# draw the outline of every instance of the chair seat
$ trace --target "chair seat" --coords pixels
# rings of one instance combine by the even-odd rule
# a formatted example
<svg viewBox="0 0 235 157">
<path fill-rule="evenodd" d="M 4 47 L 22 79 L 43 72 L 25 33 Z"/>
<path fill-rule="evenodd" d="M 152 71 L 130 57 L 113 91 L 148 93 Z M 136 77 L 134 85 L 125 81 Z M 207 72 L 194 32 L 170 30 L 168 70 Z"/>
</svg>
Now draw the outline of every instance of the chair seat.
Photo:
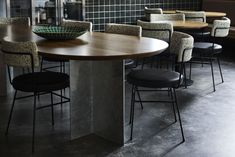
<svg viewBox="0 0 235 157">
<path fill-rule="evenodd" d="M 172 71 L 157 69 L 146 69 L 142 70 L 135 70 L 130 72 L 127 76 L 127 81 L 131 84 L 138 86 L 144 87 L 155 88 L 172 88 L 177 87 L 179 83 L 179 79 L 180 73 Z"/>
<path fill-rule="evenodd" d="M 210 36 L 210 32 L 190 32 L 190 36 L 191 35 L 195 38 L 209 37 Z"/>
<path fill-rule="evenodd" d="M 214 48 L 213 45 L 213 43 L 205 42 L 195 42 L 194 45 L 194 50 L 195 52 L 208 53 L 216 53 L 214 54 L 219 53 L 223 52 L 222 51 L 222 46 L 218 44 L 214 44 Z M 211 50 L 214 49 L 213 51 Z"/>
<path fill-rule="evenodd" d="M 36 72 L 34 73 L 30 73 L 21 75 L 16 77 L 12 80 L 12 84 L 15 89 L 18 90 L 26 92 L 47 92 L 59 90 L 69 87 L 69 77 L 67 74 L 54 72 Z"/>
</svg>

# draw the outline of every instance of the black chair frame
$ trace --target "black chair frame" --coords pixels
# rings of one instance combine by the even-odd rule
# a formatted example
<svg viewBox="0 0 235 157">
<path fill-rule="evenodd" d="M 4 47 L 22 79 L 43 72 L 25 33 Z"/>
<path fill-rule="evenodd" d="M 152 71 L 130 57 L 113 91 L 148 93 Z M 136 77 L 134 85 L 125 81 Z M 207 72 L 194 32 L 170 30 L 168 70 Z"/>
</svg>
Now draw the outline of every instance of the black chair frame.
<svg viewBox="0 0 235 157">
<path fill-rule="evenodd" d="M 179 63 L 180 68 L 179 69 L 179 73 L 180 73 L 179 77 L 179 81 L 177 86 L 175 87 L 165 87 L 167 88 L 166 90 L 162 89 L 146 90 L 140 90 L 139 91 L 138 86 L 132 85 L 131 98 L 130 118 L 129 124 L 131 124 L 131 131 L 130 140 L 134 139 L 133 138 L 133 128 L 134 118 L 135 102 L 139 102 L 141 104 L 142 110 L 143 108 L 142 102 L 143 103 L 157 103 L 155 102 L 162 103 L 171 103 L 174 115 L 174 119 L 175 119 L 174 123 L 177 122 L 177 115 L 178 115 L 181 132 L 182 138 L 182 144 L 185 140 L 184 133 L 182 124 L 181 119 L 180 113 L 177 100 L 176 91 L 175 89 L 179 88 L 182 81 L 182 74 L 183 74 L 185 70 L 185 66 L 184 57 L 187 50 L 192 50 L 193 48 L 191 47 L 187 47 L 189 48 L 185 48 L 182 55 L 182 62 Z M 140 92 L 147 92 L 149 91 L 153 91 L 151 92 L 160 91 L 167 91 L 170 95 L 171 100 L 170 101 L 166 100 L 156 101 L 157 100 L 151 101 L 153 100 L 148 101 L 146 100 L 142 100 L 140 96 Z M 137 92 L 138 97 L 139 101 L 135 99 L 136 95 Z M 184 78 L 185 81 L 185 75 L 183 78 Z"/>
<path fill-rule="evenodd" d="M 8 135 L 8 132 L 10 124 L 12 117 L 13 110 L 15 103 L 16 100 L 32 97 L 34 97 L 33 112 L 33 125 L 32 142 L 32 152 L 34 152 L 35 134 L 35 128 L 36 114 L 36 110 L 42 109 L 47 107 L 51 107 L 52 121 L 52 125 L 54 125 L 54 110 L 53 106 L 63 103 L 67 103 L 70 102 L 70 99 L 61 95 L 58 95 L 58 94 L 51 91 L 52 92 L 42 92 L 40 93 L 34 92 L 34 94 L 29 95 L 25 96 L 17 97 L 17 94 L 18 90 L 15 90 L 15 91 L 12 104 L 10 111 L 9 117 L 6 130 L 5 133 L 5 135 Z M 36 98 L 38 95 L 42 95 L 47 94 L 50 93 L 51 97 L 51 104 L 38 107 L 36 105 Z M 30 56 L 31 64 L 31 73 L 34 73 L 34 63 L 33 56 L 31 53 L 21 52 L 8 52 L 4 50 L 1 50 L 2 52 L 6 54 L 17 55 L 23 55 Z M 53 100 L 53 95 L 60 96 L 58 97 L 63 97 L 64 101 L 58 103 L 54 103 Z M 10 65 L 7 65 L 8 73 L 9 80 L 11 85 L 12 85 L 12 80 L 10 72 Z"/>
<path fill-rule="evenodd" d="M 215 53 L 215 52 L 214 48 L 215 44 L 216 33 L 218 30 L 229 29 L 228 27 L 218 27 L 220 28 L 215 28 L 215 30 L 213 36 L 211 36 L 212 46 L 211 45 L 209 52 L 211 53 L 205 54 L 203 52 L 198 55 L 200 56 L 193 57 L 193 59 L 194 60 L 190 61 L 190 72 L 189 76 L 191 80 L 192 70 L 192 63 L 197 64 L 202 64 L 202 66 L 205 64 L 209 64 L 211 66 L 212 80 L 213 85 L 213 89 L 214 93 L 216 91 L 215 86 L 214 70 L 213 65 L 213 61 L 216 60 L 217 60 L 217 61 L 219 68 L 221 79 L 222 84 L 224 81 L 222 70 L 220 62 L 219 53 Z"/>
</svg>

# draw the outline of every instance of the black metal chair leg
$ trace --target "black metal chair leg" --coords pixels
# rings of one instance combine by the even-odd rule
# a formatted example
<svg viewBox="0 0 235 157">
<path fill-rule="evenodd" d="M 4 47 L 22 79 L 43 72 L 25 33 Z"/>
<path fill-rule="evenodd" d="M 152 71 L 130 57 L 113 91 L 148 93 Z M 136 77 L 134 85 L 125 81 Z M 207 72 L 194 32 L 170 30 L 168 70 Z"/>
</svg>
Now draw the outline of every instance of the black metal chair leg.
<svg viewBox="0 0 235 157">
<path fill-rule="evenodd" d="M 63 100 L 63 97 L 62 99 L 63 94 L 63 90 L 60 90 L 60 95 L 61 95 L 60 99 L 61 103 L 60 106 L 61 104 L 61 110 L 63 110 L 63 102 L 62 104 Z"/>
<path fill-rule="evenodd" d="M 187 88 L 187 80 L 186 76 L 187 78 L 186 73 L 186 69 L 185 64 L 181 65 L 183 66 L 184 73 L 183 71 L 184 75 L 184 80 L 185 88 Z"/>
<path fill-rule="evenodd" d="M 168 90 L 170 91 L 170 94 L 172 102 L 172 107 L 174 114 L 175 122 L 177 122 L 176 112 L 175 107 L 175 102 L 174 104 L 175 98 L 174 100 L 172 89 Z"/>
<path fill-rule="evenodd" d="M 177 99 L 176 93 L 175 89 L 173 89 L 175 102 L 176 108 L 178 115 L 180 125 L 182 137 L 182 142 L 185 142 L 185 140 L 183 128 L 181 118 L 179 109 Z"/>
<path fill-rule="evenodd" d="M 215 83 L 214 76 L 213 65 L 213 61 L 214 60 L 210 59 L 211 71 L 212 75 L 213 87 L 214 93 L 216 91 L 215 88 Z"/>
<path fill-rule="evenodd" d="M 35 136 L 35 128 L 36 114 L 36 101 L 37 93 L 34 93 L 34 99 L 33 114 L 33 125 L 32 140 L 32 153 L 33 153 L 35 149 L 34 150 Z"/>
<path fill-rule="evenodd" d="M 191 81 L 192 69 L 192 62 L 190 62 L 190 67 L 189 78 Z"/>
<path fill-rule="evenodd" d="M 8 133 L 9 128 L 12 117 L 13 110 L 16 98 L 17 93 L 17 89 L 14 94 L 14 96 L 11 109 L 10 112 L 7 126 L 5 134 L 6 136 Z"/>
<path fill-rule="evenodd" d="M 220 72 L 222 83 L 224 82 L 222 71 L 219 57 L 217 57 L 217 60 Z"/>
<path fill-rule="evenodd" d="M 137 95 L 139 99 L 141 107 L 142 111 L 143 110 L 143 106 L 140 95 L 138 88 L 136 86 Z"/>
<path fill-rule="evenodd" d="M 134 118 L 135 104 L 135 89 L 137 88 L 134 88 L 133 95 L 132 100 L 133 98 L 132 102 L 131 106 L 132 104 L 132 115 L 131 118 L 132 116 L 131 121 L 131 131 L 130 140 L 132 140 L 133 136 L 133 128 Z"/>
<path fill-rule="evenodd" d="M 132 118 L 132 102 L 134 99 L 133 100 L 134 90 L 134 85 L 132 85 L 131 96 L 131 102 L 130 111 L 130 115 L 129 124 L 131 124 Z"/>
<path fill-rule="evenodd" d="M 53 100 L 53 93 L 51 91 L 51 107 L 52 121 L 52 125 L 54 125 L 54 113 Z"/>
<path fill-rule="evenodd" d="M 142 63 L 141 69 L 145 68 L 144 67 L 145 62 L 145 58 L 143 58 Z"/>
</svg>

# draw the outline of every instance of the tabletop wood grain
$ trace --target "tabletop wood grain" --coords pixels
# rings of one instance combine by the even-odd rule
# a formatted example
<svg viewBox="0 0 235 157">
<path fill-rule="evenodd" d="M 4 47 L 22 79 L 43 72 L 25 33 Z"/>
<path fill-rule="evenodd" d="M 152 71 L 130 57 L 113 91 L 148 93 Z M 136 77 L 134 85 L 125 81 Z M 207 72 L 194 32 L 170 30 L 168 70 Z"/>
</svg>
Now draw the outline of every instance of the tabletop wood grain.
<svg viewBox="0 0 235 157">
<path fill-rule="evenodd" d="M 205 11 L 206 17 L 209 18 L 217 18 L 215 17 L 219 18 L 217 17 L 222 17 L 226 16 L 226 13 L 220 12 L 215 12 Z M 163 10 L 163 13 L 166 14 L 175 14 L 176 12 L 176 10 Z M 185 11 L 190 11 L 188 10 L 182 10 Z"/>
<path fill-rule="evenodd" d="M 60 59 L 79 60 L 116 60 L 132 58 L 139 58 L 151 56 L 156 55 L 162 52 L 168 48 L 168 44 L 161 40 L 151 38 L 130 36 L 124 35 L 112 34 L 96 32 L 88 32 L 74 40 L 60 40 L 56 41 L 43 39 L 32 32 L 32 27 L 20 26 L 7 25 L 5 26 L 0 26 L 0 39 L 7 35 L 7 39 L 11 41 L 33 41 L 37 43 L 40 55 L 48 57 L 55 57 Z"/>
</svg>

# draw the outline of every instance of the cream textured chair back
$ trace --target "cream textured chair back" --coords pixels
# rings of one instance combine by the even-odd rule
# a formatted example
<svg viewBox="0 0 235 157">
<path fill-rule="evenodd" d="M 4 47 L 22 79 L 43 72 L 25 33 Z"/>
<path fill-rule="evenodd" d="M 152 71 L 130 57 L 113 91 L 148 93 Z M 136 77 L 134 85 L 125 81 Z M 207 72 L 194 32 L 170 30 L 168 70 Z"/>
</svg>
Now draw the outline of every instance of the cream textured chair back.
<svg viewBox="0 0 235 157">
<path fill-rule="evenodd" d="M 150 37 L 155 38 L 166 41 L 166 42 L 170 43 L 172 34 L 173 32 L 173 27 L 172 23 L 168 22 L 160 22 L 154 23 L 139 20 L 137 21 L 137 25 L 138 25 L 142 27 L 142 36 L 146 37 Z"/>
<path fill-rule="evenodd" d="M 138 36 L 141 37 L 142 35 L 142 28 L 139 26 L 134 25 L 120 24 L 108 23 L 110 24 L 107 24 L 105 31 L 107 33 L 123 34 L 126 35 Z"/>
<path fill-rule="evenodd" d="M 12 52 L 10 53 L 4 53 L 4 60 L 6 64 L 10 66 L 21 67 L 27 67 L 32 68 L 30 67 L 35 67 L 39 66 L 39 59 L 38 54 L 37 47 L 36 43 L 32 42 L 9 42 L 7 37 L 5 37 L 2 42 L 2 50 L 8 52 Z M 34 59 L 32 60 L 31 61 L 31 56 Z M 21 52 L 22 54 L 22 55 L 20 54 Z M 33 62 L 33 66 L 32 64 Z"/>
<path fill-rule="evenodd" d="M 163 12 L 162 8 L 151 8 L 145 7 L 145 13 L 152 14 L 163 14 Z"/>
<path fill-rule="evenodd" d="M 194 38 L 190 35 L 185 33 L 175 31 L 172 36 L 172 39 L 170 47 L 170 52 L 176 54 L 177 56 L 177 62 L 189 62 L 192 57 L 192 51 L 194 42 Z"/>
<path fill-rule="evenodd" d="M 0 24 L 17 24 L 26 25 L 30 25 L 30 18 L 28 17 L 19 17 L 5 18 L 1 17 L 0 20 Z"/>
<path fill-rule="evenodd" d="M 150 22 L 163 21 L 185 21 L 185 15 L 183 14 L 150 14 Z"/>
<path fill-rule="evenodd" d="M 145 17 L 147 21 L 150 21 L 150 14 L 163 14 L 163 10 L 160 8 L 149 8 L 145 7 Z"/>
<path fill-rule="evenodd" d="M 92 32 L 92 23 L 87 21 L 82 21 L 68 20 L 64 20 L 63 19 L 62 26 L 71 27 L 76 27 L 86 29 L 90 32 Z"/>
<path fill-rule="evenodd" d="M 195 21 L 206 22 L 206 15 L 204 11 L 181 11 L 177 10 L 176 13 L 183 13 L 185 16 L 185 20 L 188 21 Z"/>
<path fill-rule="evenodd" d="M 9 18 L 0 17 L 0 24 L 9 24 L 10 22 Z"/>
<path fill-rule="evenodd" d="M 224 17 L 220 20 L 214 20 L 211 32 L 211 36 L 214 37 L 224 37 L 228 36 L 231 22 L 229 18 L 225 17 Z"/>
<path fill-rule="evenodd" d="M 10 23 L 13 24 L 29 25 L 30 25 L 30 18 L 28 17 L 14 17 L 10 18 Z"/>
</svg>

